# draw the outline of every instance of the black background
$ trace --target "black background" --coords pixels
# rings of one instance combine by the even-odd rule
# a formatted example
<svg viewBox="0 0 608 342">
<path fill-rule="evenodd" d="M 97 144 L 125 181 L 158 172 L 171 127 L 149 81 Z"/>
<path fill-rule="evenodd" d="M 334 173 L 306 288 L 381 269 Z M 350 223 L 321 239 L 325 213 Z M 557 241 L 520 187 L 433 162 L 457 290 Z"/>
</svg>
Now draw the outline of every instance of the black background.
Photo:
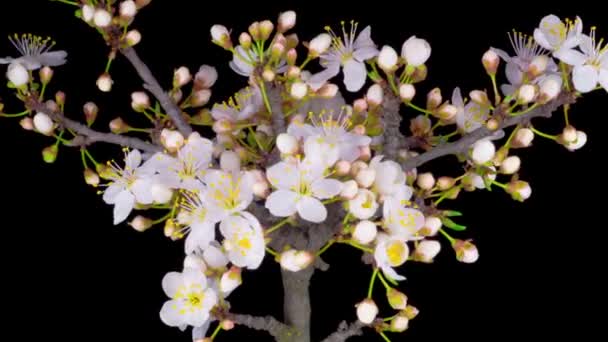
<svg viewBox="0 0 608 342">
<path fill-rule="evenodd" d="M 499 338 L 535 338 L 543 341 L 561 337 L 586 341 L 605 318 L 605 253 L 605 134 L 603 125 L 608 95 L 600 90 L 581 99 L 573 108 L 572 123 L 590 136 L 586 147 L 575 153 L 537 137 L 531 149 L 516 152 L 523 160 L 522 178 L 532 183 L 533 196 L 521 205 L 500 191 L 464 194 L 454 206 L 466 212 L 462 220 L 470 229 L 458 237 L 473 238 L 482 253 L 477 265 L 458 264 L 447 246 L 433 265 L 407 264 L 402 270 L 408 277 L 402 288 L 421 312 L 404 335 L 393 335 L 393 341 L 493 341 Z M 44 165 L 39 152 L 53 141 L 20 129 L 17 120 L 4 119 L 0 122 L 2 218 L 2 257 L 3 321 L 1 335 L 16 333 L 19 340 L 189 341 L 190 335 L 162 325 L 157 312 L 166 299 L 160 285 L 164 273 L 180 268 L 183 255 L 182 243 L 168 241 L 158 228 L 139 234 L 125 225 L 112 226 L 111 209 L 83 181 L 78 152 L 62 148 L 56 165 Z M 174 69 L 184 64 L 194 71 L 203 63 L 217 65 L 221 77 L 214 89 L 214 100 L 221 100 L 246 82 L 228 69 L 229 54 L 209 42 L 209 26 L 222 23 L 238 34 L 254 20 L 275 19 L 280 11 L 291 9 L 298 11 L 297 31 L 301 40 L 309 40 L 327 25 L 337 28 L 341 19 L 373 25 L 372 36 L 378 45 L 389 44 L 399 50 L 402 42 L 412 34 L 427 39 L 434 49 L 429 65 L 430 78 L 419 91 L 440 85 L 446 98 L 457 85 L 466 90 L 489 87 L 479 59 L 488 46 L 509 48 L 506 32 L 514 28 L 530 33 L 544 15 L 581 16 L 586 28 L 594 24 L 605 37 L 608 29 L 605 17 L 596 5 L 579 2 L 533 9 L 529 3 L 486 1 L 482 4 L 440 4 L 436 2 L 336 2 L 268 4 L 259 0 L 250 3 L 156 0 L 138 16 L 136 24 L 144 39 L 136 49 L 166 87 Z M 97 92 L 94 81 L 104 68 L 107 49 L 98 34 L 73 16 L 73 7 L 41 0 L 21 0 L 0 3 L 0 35 L 23 31 L 52 36 L 69 54 L 69 64 L 57 69 L 51 89 L 67 92 L 69 116 L 80 118 L 82 103 L 92 99 L 100 105 L 102 122 L 120 114 L 131 119 L 129 92 L 140 90 L 141 82 L 123 59 L 116 61 L 112 72 L 117 83 L 110 95 Z M 317 273 L 312 281 L 313 340 L 317 341 L 332 331 L 341 320 L 355 320 L 354 304 L 365 296 L 370 270 L 359 262 L 359 252 L 339 246 L 326 253 L 325 260 L 333 266 L 328 273 Z M 282 292 L 278 267 L 268 257 L 260 270 L 244 273 L 244 285 L 230 297 L 235 312 L 281 315 Z M 270 340 L 266 335 L 242 328 L 220 334 L 219 341 Z M 540 128 L 556 134 L 564 124 L 559 114 L 549 123 L 538 123 Z M 7 112 L 21 111 L 5 90 L 1 91 Z M 96 156 L 119 157 L 118 150 L 96 147 Z M 15 53 L 7 40 L 0 43 L 0 56 Z M 370 332 L 354 341 L 380 341 Z"/>
</svg>

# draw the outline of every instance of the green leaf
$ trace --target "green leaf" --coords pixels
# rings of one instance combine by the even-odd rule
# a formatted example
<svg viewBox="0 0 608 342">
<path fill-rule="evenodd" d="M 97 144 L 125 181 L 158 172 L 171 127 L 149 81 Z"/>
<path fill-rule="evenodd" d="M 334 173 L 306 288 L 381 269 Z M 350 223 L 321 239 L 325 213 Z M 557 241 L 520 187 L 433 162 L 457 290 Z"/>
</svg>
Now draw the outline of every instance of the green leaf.
<svg viewBox="0 0 608 342">
<path fill-rule="evenodd" d="M 446 217 L 445 217 L 441 219 L 441 220 L 444 226 L 445 226 L 455 231 L 464 231 L 466 228 L 466 226 L 457 224 L 450 219 Z"/>
<path fill-rule="evenodd" d="M 448 217 L 454 217 L 463 216 L 463 213 L 458 211 L 452 210 L 445 210 L 447 211 L 443 211 L 444 215 Z"/>
<path fill-rule="evenodd" d="M 398 286 L 399 285 L 397 281 L 386 275 L 383 275 L 383 278 L 388 281 L 388 282 L 394 286 Z"/>
</svg>

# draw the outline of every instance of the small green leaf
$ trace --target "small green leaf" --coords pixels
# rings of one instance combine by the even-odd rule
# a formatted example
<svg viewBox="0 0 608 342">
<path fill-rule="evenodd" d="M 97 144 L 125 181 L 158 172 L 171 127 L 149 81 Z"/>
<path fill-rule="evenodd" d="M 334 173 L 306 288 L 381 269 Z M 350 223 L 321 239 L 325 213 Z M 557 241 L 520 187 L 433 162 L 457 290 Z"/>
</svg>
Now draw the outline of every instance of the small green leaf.
<svg viewBox="0 0 608 342">
<path fill-rule="evenodd" d="M 443 212 L 445 216 L 450 217 L 454 217 L 463 216 L 463 213 L 458 211 L 452 210 L 447 210 Z"/>
<path fill-rule="evenodd" d="M 384 275 L 384 279 L 388 281 L 391 284 L 395 286 L 398 286 L 399 285 L 397 281 L 386 275 Z"/>
<path fill-rule="evenodd" d="M 455 231 L 464 231 L 466 228 L 466 226 L 457 224 L 450 219 L 446 217 L 445 217 L 441 220 L 443 224 L 443 225 Z"/>
</svg>

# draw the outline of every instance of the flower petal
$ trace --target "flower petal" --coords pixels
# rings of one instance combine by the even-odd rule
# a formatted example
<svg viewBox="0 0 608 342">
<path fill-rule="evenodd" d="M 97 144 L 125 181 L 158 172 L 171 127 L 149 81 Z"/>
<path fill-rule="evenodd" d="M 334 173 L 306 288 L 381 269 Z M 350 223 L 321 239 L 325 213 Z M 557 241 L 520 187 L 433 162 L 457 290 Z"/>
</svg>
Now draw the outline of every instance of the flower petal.
<svg viewBox="0 0 608 342">
<path fill-rule="evenodd" d="M 325 70 L 322 71 L 311 76 L 307 82 L 310 87 L 315 91 L 322 87 L 328 80 L 336 76 L 340 72 L 340 67 L 339 63 L 330 63 Z"/>
<path fill-rule="evenodd" d="M 319 199 L 328 199 L 338 195 L 342 191 L 343 183 L 335 179 L 321 179 L 312 183 L 312 192 L 314 196 Z"/>
<path fill-rule="evenodd" d="M 205 250 L 214 239 L 215 241 L 215 226 L 207 222 L 196 222 L 191 225 L 191 230 L 186 239 L 185 244 L 185 250 L 186 254 L 191 254 L 198 250 Z"/>
<path fill-rule="evenodd" d="M 128 169 L 134 170 L 141 164 L 142 158 L 141 154 L 139 150 L 134 149 L 129 152 L 125 158 L 125 169 L 130 168 Z"/>
<path fill-rule="evenodd" d="M 501 49 L 495 48 L 491 48 L 492 52 L 493 51 L 501 58 L 506 62 L 511 62 L 511 58 L 508 53 Z"/>
<path fill-rule="evenodd" d="M 598 71 L 595 67 L 587 65 L 582 65 L 574 68 L 573 73 L 573 83 L 576 89 L 577 90 L 583 93 L 589 92 L 595 88 L 598 82 Z"/>
<path fill-rule="evenodd" d="M 205 288 L 207 285 L 207 278 L 201 270 L 192 268 L 185 268 L 182 273 L 182 277 L 184 285 L 189 286 L 196 285 L 202 287 L 200 288 Z"/>
<path fill-rule="evenodd" d="M 203 340 L 206 336 L 210 326 L 211 321 L 207 321 L 206 323 L 198 327 L 193 327 L 192 332 L 192 340 L 194 341 Z"/>
<path fill-rule="evenodd" d="M 294 163 L 280 162 L 267 169 L 266 176 L 271 185 L 272 185 L 278 189 L 289 190 L 287 189 L 292 189 L 298 185 L 299 181 L 299 172 L 297 167 Z"/>
<path fill-rule="evenodd" d="M 543 31 L 538 28 L 534 30 L 534 38 L 537 43 L 538 44 L 542 47 L 548 50 L 553 50 L 553 47 L 547 39 Z"/>
<path fill-rule="evenodd" d="M 225 267 L 228 264 L 228 260 L 224 254 L 219 248 L 215 246 L 212 241 L 212 244 L 205 249 L 203 253 L 203 258 L 207 265 L 211 268 L 217 269 Z"/>
<path fill-rule="evenodd" d="M 178 288 L 183 285 L 183 281 L 182 274 L 178 272 L 169 272 L 163 277 L 162 282 L 162 288 L 166 295 L 170 298 L 174 298 Z"/>
<path fill-rule="evenodd" d="M 304 196 L 296 203 L 298 213 L 302 219 L 310 222 L 317 223 L 323 222 L 327 216 L 327 210 L 323 204 L 318 199 L 308 196 Z"/>
<path fill-rule="evenodd" d="M 150 204 L 154 202 L 154 197 L 152 196 L 151 187 L 152 186 L 150 177 L 147 179 L 137 179 L 132 185 L 130 189 L 134 195 L 137 202 L 141 204 Z"/>
<path fill-rule="evenodd" d="M 587 58 L 584 54 L 576 50 L 572 49 L 560 49 L 554 53 L 554 56 L 560 60 L 572 66 L 576 66 L 584 64 Z"/>
<path fill-rule="evenodd" d="M 349 59 L 344 65 L 343 74 L 344 72 L 344 83 L 348 91 L 353 92 L 360 90 L 363 86 L 366 80 L 367 76 L 365 65 L 363 62 L 359 62 L 353 59 Z"/>
<path fill-rule="evenodd" d="M 135 204 L 135 196 L 129 191 L 126 190 L 119 193 L 116 199 L 114 206 L 113 214 L 114 224 L 115 225 L 119 224 L 127 218 L 131 212 Z"/>
<path fill-rule="evenodd" d="M 112 183 L 111 185 L 107 187 L 104 193 L 102 198 L 105 203 L 110 204 L 114 204 L 116 201 L 116 199 L 121 192 L 125 190 L 124 187 L 117 183 Z"/>
<path fill-rule="evenodd" d="M 354 51 L 355 50 L 367 47 L 375 47 L 375 43 L 372 41 L 371 36 L 371 26 L 366 26 L 358 35 L 353 44 Z M 370 58 L 375 56 L 371 56 L 367 58 Z"/>
<path fill-rule="evenodd" d="M 452 100 L 452 105 L 456 106 L 458 108 L 462 108 L 464 107 L 464 103 L 460 88 L 458 87 L 456 87 L 453 92 L 452 95 L 451 102 Z"/>
<path fill-rule="evenodd" d="M 608 70 L 606 69 L 601 69 L 599 73 L 599 82 L 602 87 L 607 91 L 608 91 Z"/>
<path fill-rule="evenodd" d="M 279 217 L 285 217 L 293 215 L 297 211 L 296 206 L 296 201 L 299 195 L 293 191 L 283 190 L 277 190 L 269 195 L 269 196 L 266 200 L 265 207 L 269 210 L 272 215 Z"/>
<path fill-rule="evenodd" d="M 39 56 L 38 55 L 38 60 L 41 65 L 46 66 L 53 67 L 62 65 L 66 63 L 67 53 L 66 51 L 51 51 L 53 52 L 48 52 L 44 53 Z"/>
<path fill-rule="evenodd" d="M 180 314 L 180 310 L 184 309 L 184 302 L 181 300 L 170 300 L 165 302 L 162 307 L 160 313 L 160 317 L 163 323 L 169 326 L 176 327 L 181 326 L 184 322 L 184 315 Z"/>
</svg>

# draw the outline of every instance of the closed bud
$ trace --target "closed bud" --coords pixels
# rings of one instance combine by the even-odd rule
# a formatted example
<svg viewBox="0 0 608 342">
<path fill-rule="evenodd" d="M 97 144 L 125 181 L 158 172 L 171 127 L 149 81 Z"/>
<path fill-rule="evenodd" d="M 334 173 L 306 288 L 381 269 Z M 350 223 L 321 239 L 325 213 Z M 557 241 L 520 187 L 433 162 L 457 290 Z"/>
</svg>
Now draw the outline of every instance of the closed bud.
<svg viewBox="0 0 608 342">
<path fill-rule="evenodd" d="M 129 225 L 135 230 L 139 232 L 143 232 L 152 227 L 153 223 L 154 222 L 150 219 L 141 215 L 137 215 L 139 216 L 134 217 L 130 223 L 129 221 Z"/>
<path fill-rule="evenodd" d="M 82 6 L 82 18 L 85 22 L 90 23 L 93 21 L 95 12 L 95 8 L 93 6 L 86 4 Z"/>
<path fill-rule="evenodd" d="M 453 242 L 453 247 L 456 253 L 457 260 L 463 263 L 475 263 L 479 257 L 479 253 L 477 248 L 474 244 L 469 241 L 459 240 L 458 239 Z"/>
<path fill-rule="evenodd" d="M 201 65 L 198 71 L 194 77 L 194 85 L 195 89 L 209 89 L 214 85 L 218 78 L 218 74 L 216 68 L 212 66 L 208 65 Z"/>
<path fill-rule="evenodd" d="M 417 180 L 417 184 L 421 189 L 426 190 L 430 190 L 434 187 L 435 183 L 435 179 L 432 173 L 423 173 L 418 175 Z"/>
<path fill-rule="evenodd" d="M 222 274 L 219 286 L 221 292 L 226 295 L 230 293 L 235 289 L 242 284 L 241 269 L 233 266 L 227 271 Z"/>
<path fill-rule="evenodd" d="M 356 174 L 355 179 L 360 187 L 365 188 L 369 188 L 374 182 L 376 178 L 376 173 L 375 169 L 369 168 L 364 168 L 366 169 L 362 169 Z"/>
<path fill-rule="evenodd" d="M 438 109 L 437 114 L 440 119 L 446 122 L 450 122 L 454 120 L 455 119 L 458 112 L 458 110 L 455 106 L 445 103 L 447 104 L 444 104 Z"/>
<path fill-rule="evenodd" d="M 287 31 L 295 26 L 296 22 L 296 12 L 292 11 L 287 11 L 280 14 L 278 20 L 278 25 L 277 30 L 282 33 Z"/>
<path fill-rule="evenodd" d="M 258 22 L 254 22 L 248 27 L 248 31 L 254 41 L 256 41 L 260 40 L 260 23 Z"/>
<path fill-rule="evenodd" d="M 17 62 L 13 62 L 8 66 L 6 75 L 9 80 L 15 87 L 19 88 L 25 86 L 29 82 L 30 78 L 28 70 L 21 63 Z"/>
<path fill-rule="evenodd" d="M 117 134 L 127 133 L 130 127 L 119 117 L 118 117 L 109 122 L 109 127 L 112 133 Z"/>
<path fill-rule="evenodd" d="M 377 306 L 371 298 L 367 298 L 361 302 L 356 305 L 356 309 L 358 320 L 364 324 L 370 325 L 376 318 L 379 311 Z"/>
<path fill-rule="evenodd" d="M 353 180 L 349 180 L 345 182 L 344 181 L 340 196 L 345 199 L 350 200 L 356 197 L 357 194 L 359 189 L 357 182 Z"/>
<path fill-rule="evenodd" d="M 520 170 L 521 161 L 519 157 L 517 156 L 510 156 L 505 159 L 504 159 L 500 165 L 500 171 L 504 174 L 513 174 Z"/>
<path fill-rule="evenodd" d="M 358 159 L 362 161 L 367 162 L 371 159 L 371 154 L 372 154 L 370 146 L 360 146 L 359 149 L 359 155 Z"/>
<path fill-rule="evenodd" d="M 190 101 L 191 107 L 195 108 L 200 107 L 205 105 L 209 102 L 211 95 L 212 94 L 210 89 L 201 89 L 193 92 L 191 97 L 189 101 Z"/>
<path fill-rule="evenodd" d="M 410 305 L 409 304 L 403 312 L 404 315 L 410 320 L 414 319 L 419 313 L 419 310 L 415 307 Z"/>
<path fill-rule="evenodd" d="M 411 83 L 417 83 L 423 81 L 427 78 L 428 74 L 428 70 L 426 66 L 427 65 L 421 65 L 417 67 L 416 67 L 411 75 Z"/>
<path fill-rule="evenodd" d="M 439 253 L 441 249 L 441 245 L 438 241 L 434 240 L 421 240 L 416 246 L 414 254 L 414 259 L 420 262 L 429 263 L 433 262 L 433 260 Z"/>
<path fill-rule="evenodd" d="M 481 106 L 486 107 L 490 105 L 490 101 L 486 92 L 484 91 L 478 90 L 474 90 L 469 93 L 470 98 L 473 102 Z"/>
<path fill-rule="evenodd" d="M 137 7 L 134 1 L 132 0 L 126 0 L 121 3 L 120 4 L 119 9 L 119 13 L 121 17 L 126 18 L 132 18 L 136 15 L 137 11 Z"/>
<path fill-rule="evenodd" d="M 490 140 L 484 139 L 480 140 L 473 144 L 472 152 L 471 157 L 474 162 L 479 165 L 484 164 L 488 162 L 493 159 L 496 151 L 493 143 Z"/>
<path fill-rule="evenodd" d="M 500 62 L 500 58 L 497 54 L 497 53 L 490 49 L 490 50 L 486 51 L 482 57 L 482 63 L 487 73 L 487 74 L 492 76 L 496 74 L 498 66 Z"/>
<path fill-rule="evenodd" d="M 40 80 L 42 84 L 48 84 L 51 80 L 53 76 L 53 71 L 50 67 L 46 66 L 42 67 L 44 68 L 41 68 L 39 73 L 40 75 Z"/>
<path fill-rule="evenodd" d="M 266 41 L 264 40 L 268 40 L 271 34 L 274 29 L 274 24 L 269 20 L 263 20 L 259 25 L 260 39 Z"/>
<path fill-rule="evenodd" d="M 100 75 L 96 82 L 96 84 L 99 90 L 103 92 L 110 92 L 112 88 L 113 82 L 113 81 L 109 73 L 105 73 L 101 75 Z"/>
<path fill-rule="evenodd" d="M 226 49 L 231 49 L 233 45 L 230 38 L 230 34 L 228 30 L 225 26 L 216 24 L 211 27 L 210 31 L 212 39 L 212 42 Z"/>
<path fill-rule="evenodd" d="M 98 108 L 96 104 L 93 102 L 87 102 L 83 107 L 85 118 L 86 121 L 88 126 L 91 126 L 95 121 L 97 117 L 98 112 Z"/>
<path fill-rule="evenodd" d="M 430 56 L 431 52 L 431 46 L 426 40 L 415 37 L 417 36 L 412 36 L 407 40 L 403 43 L 401 54 L 406 61 L 408 65 L 416 67 L 422 65 L 427 61 Z"/>
<path fill-rule="evenodd" d="M 254 195 L 260 198 L 267 198 L 270 193 L 270 188 L 268 182 L 264 180 L 260 180 L 262 181 L 256 181 L 252 186 L 252 190 Z"/>
<path fill-rule="evenodd" d="M 184 66 L 177 68 L 174 73 L 173 84 L 174 88 L 180 88 L 188 83 L 192 80 L 192 76 L 188 68 Z"/>
<path fill-rule="evenodd" d="M 289 66 L 287 70 L 286 75 L 289 79 L 299 79 L 301 74 L 301 70 L 299 67 L 295 66 L 291 65 L 293 66 Z"/>
<path fill-rule="evenodd" d="M 520 128 L 516 132 L 511 144 L 513 148 L 522 148 L 529 147 L 534 139 L 534 135 L 533 131 L 528 128 Z"/>
<path fill-rule="evenodd" d="M 383 101 L 383 91 L 382 87 L 378 84 L 374 84 L 369 88 L 366 95 L 366 99 L 369 106 L 372 107 L 379 106 Z"/>
<path fill-rule="evenodd" d="M 356 225 L 354 230 L 352 234 L 352 238 L 359 243 L 363 245 L 366 245 L 374 241 L 377 235 L 377 228 L 376 224 L 368 220 L 363 220 Z"/>
<path fill-rule="evenodd" d="M 286 58 L 287 64 L 290 66 L 294 66 L 297 59 L 297 50 L 296 52 L 295 48 L 291 48 L 287 51 Z"/>
<path fill-rule="evenodd" d="M 307 95 L 308 90 L 308 86 L 305 83 L 301 82 L 296 82 L 294 83 L 293 83 L 290 90 L 290 94 L 294 99 L 298 99 L 299 100 L 303 98 Z"/>
<path fill-rule="evenodd" d="M 299 251 L 291 249 L 280 254 L 279 259 L 280 264 L 283 269 L 293 272 L 297 272 L 302 270 L 306 268 L 311 265 L 314 260 L 314 256 L 310 252 L 306 251 Z"/>
<path fill-rule="evenodd" d="M 562 84 L 562 80 L 560 76 L 556 75 L 549 75 L 540 82 L 539 96 L 539 100 L 542 104 L 550 101 L 554 99 L 558 96 L 561 91 Z"/>
<path fill-rule="evenodd" d="M 239 44 L 244 48 L 242 49 L 248 50 L 251 48 L 252 40 L 251 36 L 246 32 L 242 32 L 239 36 L 238 41 L 239 39 Z"/>
<path fill-rule="evenodd" d="M 50 117 L 47 114 L 40 112 L 33 117 L 33 124 L 35 129 L 40 133 L 48 136 L 52 135 L 53 132 L 55 127 L 54 123 Z"/>
<path fill-rule="evenodd" d="M 98 186 L 100 182 L 100 178 L 98 174 L 90 168 L 86 168 L 84 171 L 84 177 L 86 184 L 96 187 Z"/>
<path fill-rule="evenodd" d="M 160 137 L 161 143 L 169 152 L 174 153 L 178 151 L 182 147 L 184 143 L 184 139 L 183 135 L 179 132 L 175 130 L 166 129 L 166 128 L 161 131 Z"/>
<path fill-rule="evenodd" d="M 529 198 L 531 196 L 532 190 L 528 182 L 517 180 L 515 180 L 510 182 L 507 186 L 506 191 L 511 195 L 514 200 L 522 202 Z"/>
<path fill-rule="evenodd" d="M 500 124 L 499 125 L 499 121 L 495 118 L 491 118 L 487 120 L 486 125 L 486 126 L 489 130 L 494 131 L 498 129 Z"/>
<path fill-rule="evenodd" d="M 585 145 L 587 141 L 587 134 L 582 131 L 576 131 L 577 138 L 573 141 L 569 143 L 565 143 L 564 146 L 570 151 L 574 151 L 579 149 Z"/>
<path fill-rule="evenodd" d="M 326 52 L 331 45 L 332 39 L 330 35 L 326 33 L 321 33 L 310 41 L 308 46 L 309 50 L 309 55 L 313 58 L 317 57 L 322 54 Z"/>
<path fill-rule="evenodd" d="M 286 133 L 282 133 L 277 136 L 276 141 L 276 145 L 280 152 L 284 154 L 289 154 L 287 155 L 295 154 L 299 150 L 299 146 L 298 142 L 296 138 Z"/>
<path fill-rule="evenodd" d="M 368 164 L 363 161 L 358 160 L 354 162 L 353 162 L 351 166 L 351 174 L 354 178 L 361 170 L 368 168 Z"/>
<path fill-rule="evenodd" d="M 452 188 L 455 184 L 456 182 L 455 178 L 451 177 L 443 176 L 437 179 L 437 188 L 442 191 Z"/>
<path fill-rule="evenodd" d="M 112 16 L 109 12 L 102 8 L 97 8 L 94 14 L 93 21 L 95 25 L 96 26 L 100 28 L 105 28 L 109 26 L 111 24 L 112 20 Z"/>
<path fill-rule="evenodd" d="M 264 70 L 262 73 L 262 78 L 267 82 L 272 82 L 275 78 L 276 75 L 274 71 L 268 67 L 264 69 Z"/>
<path fill-rule="evenodd" d="M 332 83 L 325 83 L 317 92 L 317 94 L 322 97 L 326 99 L 330 99 L 335 97 L 337 95 L 338 91 L 338 86 Z"/>
<path fill-rule="evenodd" d="M 393 318 L 390 323 L 390 331 L 398 333 L 403 332 L 407 330 L 409 326 L 409 319 L 403 314 L 399 314 Z"/>
<path fill-rule="evenodd" d="M 28 117 L 24 117 L 26 118 L 21 119 L 19 123 L 20 123 L 20 126 L 25 130 L 32 131 L 34 128 L 34 126 L 32 118 Z"/>
<path fill-rule="evenodd" d="M 393 309 L 398 310 L 404 310 L 407 306 L 408 297 L 403 293 L 393 288 L 389 288 L 386 293 L 387 298 L 390 305 Z"/>
<path fill-rule="evenodd" d="M 150 100 L 148 96 L 145 92 L 141 91 L 137 92 L 133 92 L 131 95 L 131 107 L 137 112 L 142 112 L 150 106 Z"/>
<path fill-rule="evenodd" d="M 410 84 L 401 84 L 399 88 L 399 94 L 400 98 L 404 101 L 407 102 L 411 101 L 414 97 L 416 92 L 414 85 Z"/>
<path fill-rule="evenodd" d="M 294 33 L 286 36 L 286 47 L 289 51 L 289 49 L 293 49 L 297 47 L 299 43 L 299 39 L 296 33 Z"/>
<path fill-rule="evenodd" d="M 285 52 L 286 49 L 284 44 L 280 43 L 277 42 L 272 45 L 271 51 L 271 55 L 274 60 L 277 60 L 281 58 Z"/>
<path fill-rule="evenodd" d="M 420 231 L 421 235 L 426 236 L 433 236 L 437 234 L 442 225 L 441 219 L 435 216 L 429 216 L 425 218 L 425 222 L 423 227 Z"/>
<path fill-rule="evenodd" d="M 532 85 L 528 84 L 525 84 L 520 87 L 518 91 L 517 96 L 518 103 L 523 104 L 527 104 L 531 102 L 535 99 L 536 95 L 536 87 Z"/>
<path fill-rule="evenodd" d="M 125 37 L 128 46 L 132 47 L 140 43 L 142 38 L 142 37 L 141 33 L 137 30 L 133 29 L 133 30 L 128 31 Z"/>
<path fill-rule="evenodd" d="M 561 140 L 565 143 L 571 143 L 577 140 L 577 130 L 571 125 L 567 125 L 563 130 L 561 136 Z"/>
<path fill-rule="evenodd" d="M 426 106 L 428 110 L 433 110 L 437 108 L 442 102 L 442 97 L 441 90 L 438 88 L 433 88 L 427 95 L 427 106 Z"/>
<path fill-rule="evenodd" d="M 221 325 L 223 330 L 228 331 L 233 329 L 235 325 L 234 321 L 227 319 L 225 319 L 221 321 Z"/>
<path fill-rule="evenodd" d="M 59 150 L 57 145 L 52 145 L 47 147 L 42 150 L 42 155 L 44 162 L 49 163 L 53 163 L 57 160 L 58 150 Z"/>
<path fill-rule="evenodd" d="M 549 57 L 546 55 L 540 55 L 534 57 L 528 67 L 528 73 L 534 78 L 541 75 L 542 74 L 546 71 L 549 61 Z"/>
<path fill-rule="evenodd" d="M 379 67 L 386 72 L 393 72 L 397 68 L 398 58 L 397 52 L 391 47 L 385 44 L 380 51 L 377 58 L 377 62 Z"/>
<path fill-rule="evenodd" d="M 60 107 L 65 105 L 66 95 L 63 91 L 57 91 L 55 95 L 55 101 L 58 106 L 60 106 Z"/>
</svg>

